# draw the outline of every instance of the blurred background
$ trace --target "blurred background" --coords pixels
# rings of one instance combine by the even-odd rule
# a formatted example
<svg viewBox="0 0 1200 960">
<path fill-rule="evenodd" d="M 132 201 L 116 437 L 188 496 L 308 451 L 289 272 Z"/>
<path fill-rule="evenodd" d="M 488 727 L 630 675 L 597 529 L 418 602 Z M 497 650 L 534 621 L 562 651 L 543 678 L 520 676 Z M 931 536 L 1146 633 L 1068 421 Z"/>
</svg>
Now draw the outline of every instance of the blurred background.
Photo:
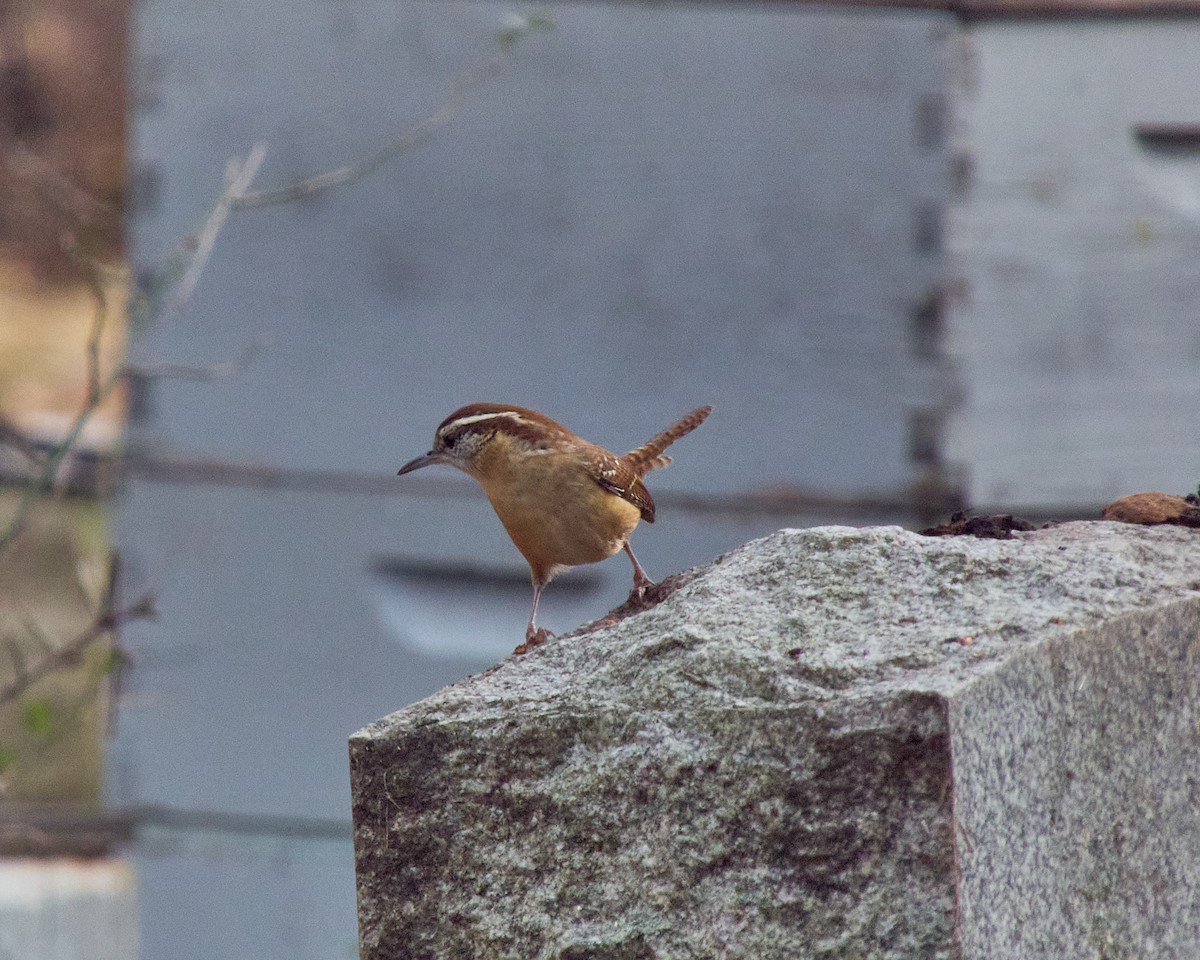
<svg viewBox="0 0 1200 960">
<path fill-rule="evenodd" d="M 485 399 L 535 407 L 606 447 L 625 452 L 703 402 L 715 412 L 650 480 L 660 514 L 632 543 L 656 580 L 783 526 L 897 524 L 920 529 L 963 507 L 1039 518 L 1097 516 L 1102 503 L 1134 490 L 1194 491 L 1200 373 L 1200 3 L 1009 0 L 906 7 L 584 2 L 533 8 L 453 0 L 226 1 L 30 0 L 0 5 L 0 825 L 0 959 L 185 960 L 349 958 L 357 955 L 346 741 L 354 729 L 503 658 L 522 639 L 530 595 L 528 570 L 474 484 L 449 470 L 394 477 L 456 406 Z M 544 596 L 538 622 L 564 632 L 618 604 L 629 591 L 629 563 L 617 557 L 557 579 Z"/>
</svg>

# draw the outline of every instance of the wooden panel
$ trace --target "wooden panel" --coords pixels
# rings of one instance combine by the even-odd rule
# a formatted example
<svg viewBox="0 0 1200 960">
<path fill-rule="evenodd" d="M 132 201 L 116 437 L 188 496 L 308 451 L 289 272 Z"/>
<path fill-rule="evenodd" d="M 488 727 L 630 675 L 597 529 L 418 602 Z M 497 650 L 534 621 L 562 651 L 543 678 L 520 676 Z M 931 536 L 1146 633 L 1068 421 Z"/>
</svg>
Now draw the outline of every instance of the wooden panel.
<svg viewBox="0 0 1200 960">
<path fill-rule="evenodd" d="M 1149 489 L 1189 493 L 1197 484 L 1195 412 L 1200 401 L 1200 277 L 1195 266 L 1200 243 L 1200 155 L 1193 136 L 1200 118 L 1195 92 L 1200 86 L 1200 23 L 991 24 L 980 24 L 970 35 L 960 89 L 959 144 L 974 174 L 950 217 L 949 248 L 961 280 L 949 314 L 949 348 L 961 358 L 967 399 L 951 426 L 948 456 L 969 468 L 971 501 L 989 504 L 1101 504 L 1121 494 Z"/>
</svg>

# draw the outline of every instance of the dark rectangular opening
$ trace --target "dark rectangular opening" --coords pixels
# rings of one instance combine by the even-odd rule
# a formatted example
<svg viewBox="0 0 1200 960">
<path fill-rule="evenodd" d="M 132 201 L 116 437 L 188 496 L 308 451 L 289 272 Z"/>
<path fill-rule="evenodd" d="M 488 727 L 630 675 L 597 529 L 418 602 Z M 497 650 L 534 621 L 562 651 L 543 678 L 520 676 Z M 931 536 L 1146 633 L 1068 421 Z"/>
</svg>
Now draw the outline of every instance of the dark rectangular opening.
<svg viewBox="0 0 1200 960">
<path fill-rule="evenodd" d="M 1176 155 L 1187 154 L 1200 154 L 1200 123 L 1160 124 L 1136 124 L 1133 130 L 1134 139 L 1142 149 L 1156 153 Z"/>
</svg>

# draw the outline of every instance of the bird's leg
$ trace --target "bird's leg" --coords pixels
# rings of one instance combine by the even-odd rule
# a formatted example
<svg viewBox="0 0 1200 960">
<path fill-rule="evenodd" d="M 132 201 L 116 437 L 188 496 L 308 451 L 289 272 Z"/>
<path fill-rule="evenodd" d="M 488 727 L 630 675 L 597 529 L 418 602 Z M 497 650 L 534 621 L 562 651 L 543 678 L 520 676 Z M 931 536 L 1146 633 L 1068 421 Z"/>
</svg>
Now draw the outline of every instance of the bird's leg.
<svg viewBox="0 0 1200 960">
<path fill-rule="evenodd" d="M 631 598 L 641 598 L 648 587 L 654 586 L 654 582 L 649 578 L 633 553 L 627 541 L 623 548 L 628 555 L 633 565 L 633 589 L 631 593 Z"/>
<path fill-rule="evenodd" d="M 514 653 L 522 654 L 552 638 L 553 634 L 549 630 L 536 627 L 535 622 L 541 592 L 544 587 L 543 583 L 534 582 L 534 592 L 530 619 L 527 628 L 524 643 L 515 648 Z"/>
<path fill-rule="evenodd" d="M 534 583 L 534 587 L 530 620 L 527 626 L 526 635 L 526 642 L 530 642 L 537 633 L 535 623 L 537 611 L 543 586 L 541 583 Z"/>
</svg>

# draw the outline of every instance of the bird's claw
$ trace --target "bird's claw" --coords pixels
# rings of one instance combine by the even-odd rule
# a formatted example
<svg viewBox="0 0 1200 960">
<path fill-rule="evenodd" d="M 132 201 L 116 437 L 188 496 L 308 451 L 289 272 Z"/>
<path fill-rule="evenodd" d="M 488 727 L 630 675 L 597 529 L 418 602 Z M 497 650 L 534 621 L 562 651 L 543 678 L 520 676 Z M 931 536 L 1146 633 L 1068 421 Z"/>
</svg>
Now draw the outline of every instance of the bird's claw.
<svg viewBox="0 0 1200 960">
<path fill-rule="evenodd" d="M 647 578 L 635 579 L 628 601 L 637 602 L 645 599 L 647 590 L 655 586 L 655 582 Z"/>
<path fill-rule="evenodd" d="M 550 631 L 544 628 L 530 628 L 526 634 L 525 641 L 516 647 L 513 652 L 516 655 L 521 655 L 553 638 L 554 634 Z"/>
</svg>

